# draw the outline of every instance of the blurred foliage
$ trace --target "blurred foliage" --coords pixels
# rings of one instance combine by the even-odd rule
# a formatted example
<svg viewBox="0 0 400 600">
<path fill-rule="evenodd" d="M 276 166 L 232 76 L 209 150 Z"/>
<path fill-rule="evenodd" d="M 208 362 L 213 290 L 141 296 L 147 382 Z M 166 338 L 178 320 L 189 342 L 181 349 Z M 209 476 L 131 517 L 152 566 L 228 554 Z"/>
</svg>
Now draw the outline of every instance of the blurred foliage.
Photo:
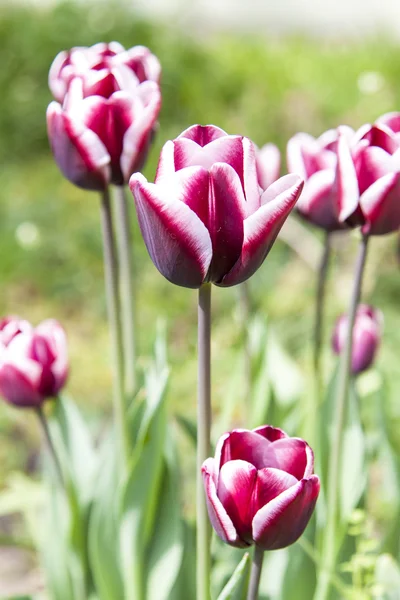
<svg viewBox="0 0 400 600">
<path fill-rule="evenodd" d="M 144 43 L 161 58 L 163 103 L 158 136 L 146 168 L 146 175 L 152 178 L 161 144 L 195 122 L 217 124 L 231 133 L 247 134 L 260 145 L 273 140 L 283 151 L 288 138 L 300 129 L 316 135 L 343 122 L 356 127 L 388 111 L 400 109 L 400 48 L 384 37 L 357 45 L 346 42 L 328 43 L 297 38 L 268 40 L 260 36 L 186 34 L 172 27 L 144 22 L 121 2 L 87 3 L 60 2 L 35 9 L 31 6 L 0 6 L 0 38 L 1 42 L 0 103 L 0 313 L 18 313 L 36 322 L 51 315 L 65 324 L 69 336 L 72 366 L 69 389 L 84 410 L 97 419 L 108 409 L 111 383 L 102 265 L 102 253 L 96 195 L 76 189 L 62 178 L 51 158 L 46 136 L 45 111 L 51 97 L 47 87 L 48 69 L 55 55 L 62 49 L 116 39 L 127 47 Z M 196 293 L 170 285 L 158 274 L 149 259 L 134 219 L 134 250 L 137 267 L 138 307 L 140 315 L 139 343 L 142 357 L 148 355 L 154 335 L 156 314 L 168 318 L 171 368 L 170 409 L 192 417 L 195 413 L 196 375 Z M 249 283 L 254 307 L 263 319 L 267 312 L 281 342 L 308 373 L 315 274 L 283 243 L 278 241 L 265 265 Z M 395 235 L 385 239 L 373 240 L 366 277 L 365 298 L 383 308 L 386 320 L 386 334 L 380 358 L 394 400 L 399 391 L 398 350 L 400 346 L 400 317 L 398 306 L 400 291 Z M 213 289 L 213 383 L 217 413 L 232 388 L 229 383 L 242 339 L 236 289 Z M 37 444 L 37 431 L 32 417 L 12 409 L 0 410 L 0 485 L 4 474 L 17 467 L 34 468 L 35 461 L 29 450 Z M 355 248 L 353 236 L 339 237 L 328 297 L 327 335 L 336 314 L 346 306 Z M 400 424 L 400 404 L 393 401 L 389 407 L 393 429 Z M 335 362 L 327 349 L 326 366 Z"/>
</svg>

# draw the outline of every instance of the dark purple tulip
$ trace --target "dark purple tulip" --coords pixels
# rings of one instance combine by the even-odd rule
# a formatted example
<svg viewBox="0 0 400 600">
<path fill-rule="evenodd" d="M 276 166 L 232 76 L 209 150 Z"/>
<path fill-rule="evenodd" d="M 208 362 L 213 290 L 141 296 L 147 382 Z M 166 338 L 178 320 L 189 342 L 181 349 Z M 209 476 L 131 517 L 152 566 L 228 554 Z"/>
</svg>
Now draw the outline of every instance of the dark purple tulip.
<svg viewBox="0 0 400 600">
<path fill-rule="evenodd" d="M 353 374 L 358 374 L 368 369 L 373 363 L 375 359 L 376 353 L 379 347 L 382 333 L 383 316 L 381 312 L 368 305 L 360 305 L 357 310 L 356 318 L 353 333 L 352 363 L 351 368 Z M 346 342 L 348 320 L 346 315 L 342 315 L 337 319 L 332 338 L 332 347 L 337 356 L 341 353 Z"/>
<path fill-rule="evenodd" d="M 70 83 L 63 105 L 53 101 L 49 106 L 47 112 L 47 122 L 49 139 L 55 159 L 64 176 L 77 186 L 92 190 L 102 190 L 110 183 L 121 185 L 129 180 L 130 174 L 142 168 L 152 139 L 161 105 L 161 96 L 158 84 L 152 81 L 134 84 L 133 88 L 115 91 L 108 97 L 97 95 L 84 97 L 83 88 L 83 80 L 77 76 Z"/>
<path fill-rule="evenodd" d="M 24 327 L 9 340 L 7 344 L 0 345 L 0 394 L 10 403 L 20 407 L 40 407 L 46 399 L 56 396 L 65 383 L 68 373 L 68 360 L 67 345 L 65 333 L 61 325 L 54 320 L 45 320 L 36 329 Z"/>
<path fill-rule="evenodd" d="M 269 143 L 256 150 L 256 159 L 258 180 L 261 187 L 264 191 L 266 189 L 279 178 L 281 166 L 281 159 L 280 152 L 276 145 Z"/>
<path fill-rule="evenodd" d="M 217 445 L 215 457 L 207 459 L 204 463 L 202 469 L 209 515 L 212 524 L 217 534 L 224 542 L 237 547 L 245 547 L 254 543 L 264 550 L 274 550 L 284 548 L 297 541 L 305 529 L 311 517 L 319 494 L 320 484 L 319 478 L 313 474 L 314 463 L 313 452 L 306 442 L 301 439 L 288 437 L 282 430 L 269 426 L 263 426 L 252 431 L 246 430 L 235 430 L 221 437 Z"/>
<path fill-rule="evenodd" d="M 59 53 L 54 60 L 49 71 L 49 87 L 55 99 L 62 104 L 71 82 L 77 76 L 83 80 L 83 97 L 98 95 L 108 98 L 117 90 L 131 88 L 138 84 L 148 80 L 159 83 L 161 72 L 161 66 L 156 56 L 151 53 L 149 49 L 143 46 L 136 46 L 127 50 L 119 42 L 99 43 L 91 47 L 77 47 Z"/>
<path fill-rule="evenodd" d="M 130 187 L 135 199 L 140 227 L 149 253 L 156 267 L 170 282 L 189 288 L 199 288 L 204 282 L 211 282 L 221 286 L 232 286 L 247 280 L 260 266 L 266 257 L 282 226 L 300 195 L 303 183 L 300 177 L 293 175 L 282 177 L 263 192 L 257 179 L 255 146 L 248 138 L 226 134 L 223 130 L 211 125 L 205 126 L 195 125 L 186 130 L 176 139 L 165 144 L 162 150 L 154 184 L 150 183 L 140 174 L 134 174 L 130 181 Z"/>
<path fill-rule="evenodd" d="M 329 232 L 363 224 L 364 220 L 359 203 L 359 192 L 356 171 L 352 155 L 352 145 L 355 131 L 345 125 L 335 130 L 329 130 L 317 139 L 305 133 L 296 134 L 288 143 L 287 150 L 287 162 L 289 172 L 298 174 L 305 179 L 305 186 L 301 197 L 296 207 L 301 216 L 313 224 Z"/>
</svg>

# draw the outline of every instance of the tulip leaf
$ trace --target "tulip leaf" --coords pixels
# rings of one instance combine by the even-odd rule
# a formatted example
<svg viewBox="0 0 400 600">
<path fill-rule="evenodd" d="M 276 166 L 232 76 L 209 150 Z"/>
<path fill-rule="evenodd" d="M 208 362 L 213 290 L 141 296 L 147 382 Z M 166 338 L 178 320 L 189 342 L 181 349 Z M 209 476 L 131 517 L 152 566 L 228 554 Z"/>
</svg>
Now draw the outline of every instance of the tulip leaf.
<svg viewBox="0 0 400 600">
<path fill-rule="evenodd" d="M 247 591 L 249 583 L 250 571 L 251 563 L 249 554 L 245 553 L 242 559 L 236 568 L 232 576 L 218 597 L 218 600 L 245 600 L 247 595 Z"/>
<path fill-rule="evenodd" d="M 380 593 L 379 598 L 382 600 L 400 600 L 400 567 L 393 557 L 388 554 L 384 554 L 378 557 L 375 568 L 375 585 L 379 590 Z"/>
<path fill-rule="evenodd" d="M 162 483 L 159 496 L 160 500 L 154 527 L 156 534 L 152 538 L 149 548 L 146 571 L 148 572 L 147 591 L 146 600 L 170 600 L 172 590 L 179 574 L 182 563 L 184 547 L 184 532 L 180 514 L 180 496 L 179 474 L 177 464 L 177 455 L 170 434 L 166 441 Z"/>
</svg>

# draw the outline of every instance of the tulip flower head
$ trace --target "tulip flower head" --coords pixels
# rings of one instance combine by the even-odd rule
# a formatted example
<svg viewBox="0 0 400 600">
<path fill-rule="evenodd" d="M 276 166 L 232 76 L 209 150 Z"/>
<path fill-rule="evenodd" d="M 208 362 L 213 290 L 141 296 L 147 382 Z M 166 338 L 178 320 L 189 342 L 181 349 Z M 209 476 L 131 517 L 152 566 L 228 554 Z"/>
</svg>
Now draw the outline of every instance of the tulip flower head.
<svg viewBox="0 0 400 600">
<path fill-rule="evenodd" d="M 46 320 L 34 328 L 24 321 L 20 331 L 13 336 L 7 335 L 6 342 L 1 337 L 0 354 L 0 394 L 11 404 L 21 407 L 40 407 L 46 399 L 55 397 L 64 385 L 68 374 L 68 359 L 66 337 L 63 329 L 60 324 L 53 320 Z M 10 321 L 1 332 L 10 332 Z"/>
<path fill-rule="evenodd" d="M 305 180 L 304 190 L 300 200 L 296 207 L 301 216 L 313 224 L 329 232 L 359 225 L 364 221 L 359 205 L 359 194 L 356 172 L 351 153 L 350 145 L 354 135 L 354 131 L 345 125 L 335 130 L 329 130 L 316 139 L 306 133 L 298 133 L 288 142 L 287 151 L 287 163 L 289 172 L 301 175 Z"/>
<path fill-rule="evenodd" d="M 368 305 L 359 305 L 357 310 L 353 333 L 353 340 L 351 370 L 354 375 L 358 374 L 366 370 L 373 365 L 381 340 L 383 324 L 383 317 L 382 312 Z M 348 323 L 347 315 L 341 315 L 336 322 L 332 339 L 332 347 L 335 354 L 340 355 L 346 342 Z"/>
<path fill-rule="evenodd" d="M 305 529 L 311 517 L 318 497 L 320 486 L 319 478 L 313 474 L 314 463 L 313 452 L 306 442 L 298 438 L 290 438 L 282 430 L 269 426 L 263 426 L 251 431 L 247 430 L 235 430 L 221 437 L 217 445 L 215 457 L 207 459 L 203 464 L 202 470 L 209 516 L 216 533 L 224 542 L 237 547 L 245 547 L 254 543 L 264 550 L 275 550 L 289 546 L 299 538 Z"/>
<path fill-rule="evenodd" d="M 108 98 L 117 90 L 133 88 L 138 84 L 148 80 L 159 83 L 161 72 L 161 66 L 156 56 L 151 53 L 149 49 L 143 46 L 136 46 L 127 50 L 116 41 L 109 43 L 99 43 L 91 47 L 75 47 L 68 51 L 63 51 L 58 54 L 51 65 L 49 73 L 49 87 L 55 99 L 62 104 L 71 82 L 76 77 L 80 77 L 83 82 L 83 97 L 98 95 Z"/>
<path fill-rule="evenodd" d="M 256 159 L 258 180 L 261 188 L 264 190 L 266 189 L 279 178 L 281 165 L 280 151 L 274 144 L 268 143 L 261 148 L 256 150 Z"/>
<path fill-rule="evenodd" d="M 257 176 L 255 147 L 248 138 L 235 135 L 228 135 L 222 130 L 212 125 L 205 126 L 195 125 L 186 130 L 175 141 L 168 141 L 162 149 L 154 185 L 150 183 L 140 174 L 134 174 L 129 183 L 134 197 L 141 231 L 149 253 L 156 267 L 171 282 L 184 287 L 199 288 L 204 282 L 211 282 L 221 286 L 231 286 L 245 281 L 258 269 L 266 257 L 282 226 L 300 195 L 303 183 L 300 177 L 291 175 L 281 178 L 263 192 L 258 183 Z"/>
</svg>

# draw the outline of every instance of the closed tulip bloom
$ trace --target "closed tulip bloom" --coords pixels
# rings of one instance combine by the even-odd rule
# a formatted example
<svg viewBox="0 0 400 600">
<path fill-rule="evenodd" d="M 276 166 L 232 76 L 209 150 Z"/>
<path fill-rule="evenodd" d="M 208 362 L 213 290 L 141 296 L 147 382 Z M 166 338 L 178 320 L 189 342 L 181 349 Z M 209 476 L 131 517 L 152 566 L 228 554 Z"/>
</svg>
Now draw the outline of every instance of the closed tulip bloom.
<svg viewBox="0 0 400 600">
<path fill-rule="evenodd" d="M 364 218 L 359 203 L 359 192 L 356 171 L 352 155 L 352 145 L 354 137 L 354 132 L 350 127 L 342 126 L 335 130 L 329 130 L 317 139 L 305 133 L 296 134 L 288 143 L 287 150 L 287 163 L 289 172 L 298 174 L 305 179 L 304 191 L 296 207 L 301 216 L 313 224 L 329 232 L 363 224 Z"/>
<path fill-rule="evenodd" d="M 362 233 L 372 235 L 380 235 L 390 233 L 397 230 L 400 226 L 400 137 L 399 130 L 400 114 L 391 113 L 380 118 L 375 124 L 363 126 L 355 135 L 352 152 L 357 174 L 360 194 L 360 206 L 365 219 Z"/>
<path fill-rule="evenodd" d="M 151 142 L 161 105 L 161 96 L 158 84 L 152 81 L 145 81 L 128 90 L 116 90 L 108 96 L 96 95 L 84 97 L 83 88 L 83 81 L 79 76 L 71 81 L 63 105 L 53 101 L 49 106 L 47 112 L 47 122 L 49 139 L 55 159 L 64 176 L 76 185 L 85 189 L 102 191 L 109 183 L 120 185 L 128 181 L 131 174 L 142 168 Z"/>
<path fill-rule="evenodd" d="M 281 165 L 281 159 L 280 152 L 276 145 L 269 143 L 256 150 L 256 159 L 258 180 L 261 187 L 264 190 L 277 180 L 279 178 Z"/>
<path fill-rule="evenodd" d="M 46 320 L 34 329 L 32 327 L 17 334 L 5 345 L 0 348 L 0 394 L 10 403 L 20 407 L 40 407 L 46 399 L 55 397 L 64 385 L 68 374 L 68 360 L 67 345 L 65 333 L 60 324 L 53 320 Z"/>
<path fill-rule="evenodd" d="M 127 50 L 119 42 L 99 43 L 91 47 L 77 47 L 59 53 L 54 60 L 49 71 L 49 86 L 54 98 L 62 104 L 71 82 L 77 75 L 83 80 L 83 96 L 99 95 L 108 98 L 112 93 L 121 89 L 126 89 L 148 80 L 159 83 L 161 72 L 161 66 L 156 56 L 151 53 L 149 49 L 143 46 L 136 46 Z"/>
<path fill-rule="evenodd" d="M 351 369 L 353 374 L 358 374 L 366 370 L 373 365 L 380 343 L 382 334 L 383 318 L 382 312 L 368 305 L 360 305 L 357 310 L 353 333 L 353 340 Z M 332 339 L 332 348 L 337 355 L 341 354 L 346 342 L 348 323 L 347 315 L 342 315 L 337 319 Z"/>
<path fill-rule="evenodd" d="M 302 188 L 302 179 L 292 174 L 281 178 L 263 192 L 258 184 L 254 144 L 247 138 L 228 134 L 217 127 L 195 125 L 186 130 L 176 139 L 165 144 L 162 150 L 154 184 L 150 183 L 140 174 L 134 174 L 130 181 L 130 187 L 135 199 L 140 228 L 149 253 L 156 267 L 170 282 L 189 288 L 199 288 L 204 282 L 211 282 L 221 286 L 231 286 L 245 281 L 260 267 L 299 196 Z"/>
<path fill-rule="evenodd" d="M 245 547 L 254 543 L 264 550 L 274 550 L 286 547 L 293 543 L 301 536 L 311 517 L 318 497 L 320 486 L 319 478 L 313 474 L 314 463 L 313 452 L 306 442 L 301 439 L 288 437 L 282 430 L 269 426 L 263 426 L 251 431 L 247 430 L 235 430 L 221 437 L 217 445 L 215 458 L 210 458 L 205 461 L 202 468 L 207 503 L 210 520 L 217 534 L 224 542 L 237 547 Z"/>
</svg>

